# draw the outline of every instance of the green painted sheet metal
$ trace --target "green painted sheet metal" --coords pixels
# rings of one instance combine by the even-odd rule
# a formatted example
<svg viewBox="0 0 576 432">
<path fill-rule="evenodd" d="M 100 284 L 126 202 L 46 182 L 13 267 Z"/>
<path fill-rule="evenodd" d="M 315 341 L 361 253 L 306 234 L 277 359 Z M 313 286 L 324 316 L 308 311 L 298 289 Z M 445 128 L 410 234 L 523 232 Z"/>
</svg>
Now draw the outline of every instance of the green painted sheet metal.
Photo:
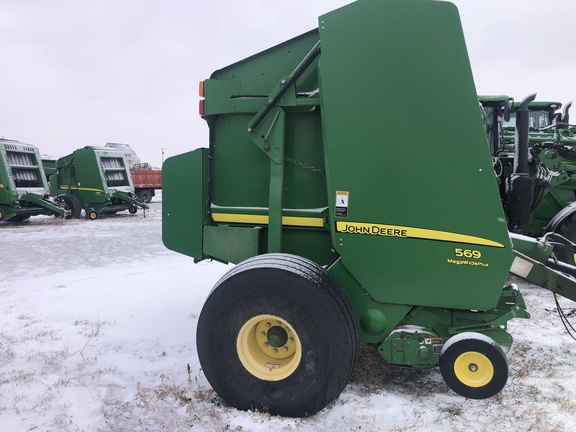
<svg viewBox="0 0 576 432">
<path fill-rule="evenodd" d="M 494 307 L 497 303 L 512 260 L 512 252 L 489 153 L 458 13 L 451 3 L 422 0 L 361 0 L 319 18 L 322 55 L 319 64 L 321 107 L 333 246 L 342 257 L 342 263 L 378 302 L 479 309 Z M 451 127 L 445 127 L 449 118 Z"/>
<path fill-rule="evenodd" d="M 291 252 L 321 260 L 324 265 L 335 259 L 328 245 L 315 231 L 321 231 L 325 235 L 323 211 L 328 207 L 318 97 L 317 59 L 313 58 L 305 68 L 298 68 L 318 42 L 318 31 L 314 30 L 213 73 L 210 79 L 204 82 L 204 116 L 210 128 L 210 212 L 213 217 L 210 222 L 222 225 L 257 225 L 263 228 L 261 246 L 258 252 Z M 249 134 L 248 128 L 265 108 L 273 94 L 281 94 L 276 105 L 264 116 L 258 126 Z M 230 255 L 227 251 L 210 248 L 210 256 L 219 259 Z M 301 242 L 295 251 L 295 238 Z M 297 70 L 296 79 L 290 80 Z M 238 249 L 244 247 L 237 242 Z"/>
<path fill-rule="evenodd" d="M 140 201 L 134 193 L 134 189 L 126 159 L 122 153 L 112 148 L 88 146 L 77 150 L 70 154 L 59 159 L 56 164 L 57 174 L 51 177 L 50 188 L 52 195 L 71 194 L 77 197 L 86 211 L 93 209 L 98 213 L 121 211 L 133 206 L 145 209 L 146 205 Z"/>
<path fill-rule="evenodd" d="M 206 256 L 217 256 L 221 261 L 237 263 L 259 254 L 260 248 L 261 227 L 245 227 L 217 226 L 205 225 L 203 235 L 203 251 Z"/>
<path fill-rule="evenodd" d="M 37 193 L 40 190 L 47 193 L 47 182 L 38 148 L 32 145 L 12 140 L 0 139 L 0 203 L 7 204 L 18 197 L 18 189 L 23 188 L 35 188 Z"/>
<path fill-rule="evenodd" d="M 166 159 L 163 165 L 162 237 L 164 245 L 171 250 L 199 259 L 203 258 L 203 226 L 207 223 L 208 205 L 207 189 L 208 185 L 208 149 L 199 149 Z"/>
<path fill-rule="evenodd" d="M 48 188 L 46 178 L 38 148 L 32 145 L 12 140 L 0 139 L 0 196 L 1 218 L 7 220 L 18 221 L 33 215 L 50 215 L 54 212 L 64 214 L 64 210 L 57 205 L 47 196 Z"/>
<path fill-rule="evenodd" d="M 209 78 L 220 81 L 219 86 L 229 85 L 228 99 L 232 96 L 236 99 L 240 99 L 239 95 L 248 96 L 267 96 L 278 83 L 280 78 L 293 72 L 303 59 L 318 41 L 318 30 L 316 29 L 282 43 L 235 63 L 215 71 Z M 317 88 L 317 76 L 313 67 L 309 73 L 300 79 L 297 87 L 298 91 L 306 91 Z M 210 105 L 222 99 L 215 96 L 213 91 L 207 87 L 206 93 L 211 95 L 205 106 L 208 114 L 214 114 L 210 109 Z M 235 101 L 228 100 L 228 104 L 222 104 L 228 107 Z M 223 84 L 227 82 L 233 82 L 237 84 Z"/>
</svg>

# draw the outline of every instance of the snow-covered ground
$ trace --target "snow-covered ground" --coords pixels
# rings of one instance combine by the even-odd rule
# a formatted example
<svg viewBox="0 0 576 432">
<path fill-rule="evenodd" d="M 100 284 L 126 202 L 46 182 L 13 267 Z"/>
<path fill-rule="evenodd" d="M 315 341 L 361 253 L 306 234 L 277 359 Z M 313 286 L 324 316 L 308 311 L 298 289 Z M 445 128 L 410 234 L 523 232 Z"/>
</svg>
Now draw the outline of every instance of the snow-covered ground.
<svg viewBox="0 0 576 432">
<path fill-rule="evenodd" d="M 556 315 L 552 293 L 519 282 L 533 317 L 529 320 L 516 320 L 509 325 L 516 342 L 508 356 L 511 370 L 508 384 L 498 396 L 488 400 L 468 400 L 448 390 L 437 369 L 420 371 L 387 366 L 373 350 L 363 347 L 354 377 L 338 400 L 313 417 L 301 419 L 287 419 L 254 412 L 242 412 L 229 407 L 213 392 L 200 370 L 195 347 L 195 332 L 198 315 L 210 288 L 229 267 L 209 261 L 194 265 L 192 259 L 167 250 L 161 242 L 161 197 L 156 197 L 146 216 L 123 214 L 91 221 L 85 219 L 65 221 L 39 216 L 20 224 L 0 223 L 0 431 L 293 431 L 413 431 L 432 430 L 481 431 L 576 430 L 576 342 L 569 338 Z M 565 300 L 567 311 L 576 305 Z"/>
</svg>

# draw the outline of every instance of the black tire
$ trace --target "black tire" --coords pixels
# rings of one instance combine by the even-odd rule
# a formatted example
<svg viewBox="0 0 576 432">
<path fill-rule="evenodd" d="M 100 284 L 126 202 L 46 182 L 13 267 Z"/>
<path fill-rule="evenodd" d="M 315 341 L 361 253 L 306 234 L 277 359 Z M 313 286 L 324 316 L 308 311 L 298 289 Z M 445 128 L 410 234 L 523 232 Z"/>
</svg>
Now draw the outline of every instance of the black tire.
<svg viewBox="0 0 576 432">
<path fill-rule="evenodd" d="M 210 294 L 200 314 L 197 331 L 198 354 L 203 371 L 213 388 L 227 403 L 241 410 L 263 409 L 274 415 L 297 417 L 315 414 L 337 398 L 348 382 L 354 369 L 358 353 L 358 327 L 355 312 L 348 296 L 333 277 L 318 265 L 304 258 L 283 254 L 268 254 L 246 260 L 227 273 L 216 285 Z"/>
<path fill-rule="evenodd" d="M 130 206 L 128 210 L 130 214 L 136 214 L 138 209 L 137 208 L 135 205 L 131 205 L 133 206 Z"/>
<path fill-rule="evenodd" d="M 6 214 L 5 210 L 1 207 L 0 208 L 0 222 L 5 220 Z"/>
<path fill-rule="evenodd" d="M 70 194 L 64 194 L 57 197 L 57 201 L 61 202 L 66 210 L 70 210 L 71 214 L 65 218 L 69 219 L 76 219 L 80 217 L 82 209 L 81 201 L 75 196 Z M 56 216 L 58 217 L 62 216 L 57 214 Z"/>
<path fill-rule="evenodd" d="M 148 189 L 142 189 L 138 191 L 137 194 L 142 201 L 147 204 L 151 202 L 153 195 L 152 191 Z"/>
<path fill-rule="evenodd" d="M 502 348 L 487 336 L 477 333 L 467 332 L 449 339 L 443 348 L 440 359 L 440 371 L 447 385 L 454 391 L 462 396 L 473 399 L 484 399 L 494 396 L 502 390 L 508 380 L 508 363 Z"/>
<path fill-rule="evenodd" d="M 94 209 L 89 209 L 86 213 L 86 218 L 90 220 L 94 220 L 98 219 L 99 215 Z"/>
</svg>

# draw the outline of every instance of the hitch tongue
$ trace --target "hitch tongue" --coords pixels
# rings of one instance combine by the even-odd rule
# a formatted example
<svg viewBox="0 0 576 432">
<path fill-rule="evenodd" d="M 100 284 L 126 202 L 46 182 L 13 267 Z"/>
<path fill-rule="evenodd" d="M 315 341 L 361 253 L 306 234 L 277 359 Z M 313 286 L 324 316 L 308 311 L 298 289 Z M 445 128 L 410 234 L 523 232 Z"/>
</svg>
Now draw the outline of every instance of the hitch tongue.
<svg viewBox="0 0 576 432">
<path fill-rule="evenodd" d="M 550 233 L 538 240 L 533 238 L 513 233 L 509 233 L 512 242 L 515 258 L 511 267 L 510 273 L 571 300 L 576 302 L 576 266 L 571 265 L 557 260 L 553 253 L 555 248 L 560 247 L 576 249 L 575 244 L 555 233 Z"/>
</svg>

